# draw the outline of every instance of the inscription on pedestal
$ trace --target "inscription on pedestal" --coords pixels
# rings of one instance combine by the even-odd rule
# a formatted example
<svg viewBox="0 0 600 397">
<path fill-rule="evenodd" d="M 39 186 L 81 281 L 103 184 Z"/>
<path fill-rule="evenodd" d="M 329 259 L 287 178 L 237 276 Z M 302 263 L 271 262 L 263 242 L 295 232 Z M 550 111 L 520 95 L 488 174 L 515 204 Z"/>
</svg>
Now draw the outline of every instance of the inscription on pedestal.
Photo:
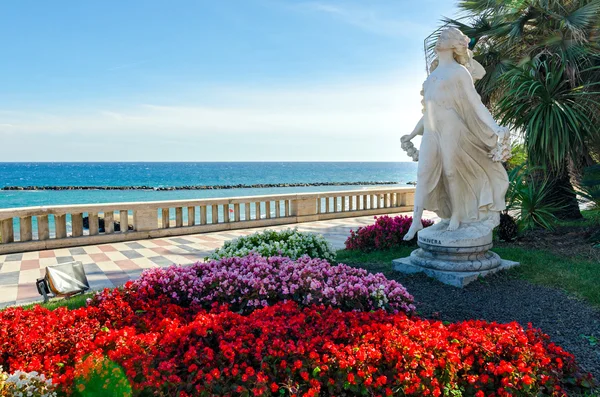
<svg viewBox="0 0 600 397">
<path fill-rule="evenodd" d="M 440 245 L 442 244 L 440 240 L 430 238 L 420 237 L 419 235 L 418 240 L 421 242 L 434 245 Z"/>
</svg>

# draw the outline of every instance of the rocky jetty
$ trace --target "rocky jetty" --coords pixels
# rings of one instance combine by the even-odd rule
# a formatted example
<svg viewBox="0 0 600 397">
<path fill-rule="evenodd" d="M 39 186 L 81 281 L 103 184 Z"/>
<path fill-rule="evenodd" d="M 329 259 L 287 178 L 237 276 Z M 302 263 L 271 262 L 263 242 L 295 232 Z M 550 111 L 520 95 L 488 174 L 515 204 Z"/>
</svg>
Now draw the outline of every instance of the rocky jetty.
<svg viewBox="0 0 600 397">
<path fill-rule="evenodd" d="M 396 185 L 400 183 L 392 181 L 362 181 L 360 182 L 325 182 L 303 183 L 276 183 L 254 184 L 218 185 L 195 185 L 173 186 L 159 186 L 157 187 L 144 185 L 134 186 L 33 186 L 5 186 L 0 188 L 0 190 L 9 191 L 35 191 L 46 190 L 57 191 L 80 190 L 138 190 L 161 191 L 194 190 L 216 190 L 237 189 L 260 188 L 275 188 L 298 187 L 342 186 L 366 186 L 389 185 Z M 411 182 L 406 184 L 412 184 Z"/>
</svg>

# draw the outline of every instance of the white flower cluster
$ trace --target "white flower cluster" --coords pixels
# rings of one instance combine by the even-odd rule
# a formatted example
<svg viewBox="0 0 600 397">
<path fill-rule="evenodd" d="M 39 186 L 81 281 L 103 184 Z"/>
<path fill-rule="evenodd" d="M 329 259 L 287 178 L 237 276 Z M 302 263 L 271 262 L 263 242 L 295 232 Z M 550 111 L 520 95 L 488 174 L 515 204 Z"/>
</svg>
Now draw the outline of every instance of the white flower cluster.
<svg viewBox="0 0 600 397">
<path fill-rule="evenodd" d="M 29 397 L 56 397 L 55 387 L 51 379 L 47 379 L 44 375 L 34 371 L 30 372 L 16 371 L 11 374 L 4 372 L 0 366 L 0 396 Z"/>
<path fill-rule="evenodd" d="M 375 305 L 380 308 L 384 308 L 388 305 L 389 301 L 386 291 L 386 287 L 384 285 L 380 285 L 376 290 L 372 291 L 371 296 L 375 301 Z"/>
<path fill-rule="evenodd" d="M 250 235 L 241 237 L 225 243 L 223 247 L 217 250 L 206 259 L 212 260 L 216 260 L 227 257 L 244 257 L 251 253 L 256 253 L 264 257 L 277 256 L 284 256 L 293 259 L 297 259 L 307 254 L 310 258 L 319 258 L 331 261 L 335 259 L 335 252 L 332 246 L 323 236 L 311 233 L 300 232 L 296 229 L 286 229 L 281 231 L 267 230 Z"/>
</svg>

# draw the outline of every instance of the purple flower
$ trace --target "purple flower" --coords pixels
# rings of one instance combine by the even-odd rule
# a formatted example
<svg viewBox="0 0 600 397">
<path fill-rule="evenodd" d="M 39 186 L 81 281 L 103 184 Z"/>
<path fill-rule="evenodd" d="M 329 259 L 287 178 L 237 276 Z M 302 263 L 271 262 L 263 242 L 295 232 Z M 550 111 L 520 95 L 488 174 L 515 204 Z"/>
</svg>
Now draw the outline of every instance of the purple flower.
<svg viewBox="0 0 600 397">
<path fill-rule="evenodd" d="M 210 307 L 213 303 L 230 304 L 233 310 L 247 311 L 279 302 L 289 300 L 302 304 L 324 304 L 346 310 L 358 310 L 365 311 L 382 309 L 393 313 L 398 312 L 412 313 L 414 309 L 412 297 L 401 284 L 393 280 L 388 280 L 381 273 L 372 274 L 363 269 L 353 268 L 343 264 L 333 265 L 322 259 L 312 259 L 306 256 L 293 260 L 287 257 L 276 256 L 267 258 L 254 254 L 243 257 L 232 257 L 206 263 L 198 263 L 188 266 L 171 266 L 167 268 L 148 269 L 129 287 L 137 292 L 136 296 L 141 300 L 156 295 L 163 295 L 169 298 L 173 303 L 184 306 L 198 304 L 204 307 Z"/>
</svg>

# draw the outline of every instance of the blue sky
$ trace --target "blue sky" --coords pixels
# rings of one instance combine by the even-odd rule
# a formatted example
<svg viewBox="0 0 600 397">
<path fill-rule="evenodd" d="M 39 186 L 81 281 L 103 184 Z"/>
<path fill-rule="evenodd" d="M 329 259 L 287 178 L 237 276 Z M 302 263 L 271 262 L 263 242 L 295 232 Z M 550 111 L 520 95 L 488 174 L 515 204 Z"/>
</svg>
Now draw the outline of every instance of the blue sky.
<svg viewBox="0 0 600 397">
<path fill-rule="evenodd" d="M 2 161 L 406 161 L 398 137 L 411 131 L 421 114 L 419 91 L 424 78 L 423 39 L 437 27 L 441 17 L 455 15 L 454 1 L 433 0 L 345 1 L 237 0 L 209 1 L 195 0 L 114 0 L 92 1 L 64 0 L 8 0 L 0 2 L 0 41 L 3 55 L 0 64 L 0 147 L 4 147 Z"/>
</svg>

